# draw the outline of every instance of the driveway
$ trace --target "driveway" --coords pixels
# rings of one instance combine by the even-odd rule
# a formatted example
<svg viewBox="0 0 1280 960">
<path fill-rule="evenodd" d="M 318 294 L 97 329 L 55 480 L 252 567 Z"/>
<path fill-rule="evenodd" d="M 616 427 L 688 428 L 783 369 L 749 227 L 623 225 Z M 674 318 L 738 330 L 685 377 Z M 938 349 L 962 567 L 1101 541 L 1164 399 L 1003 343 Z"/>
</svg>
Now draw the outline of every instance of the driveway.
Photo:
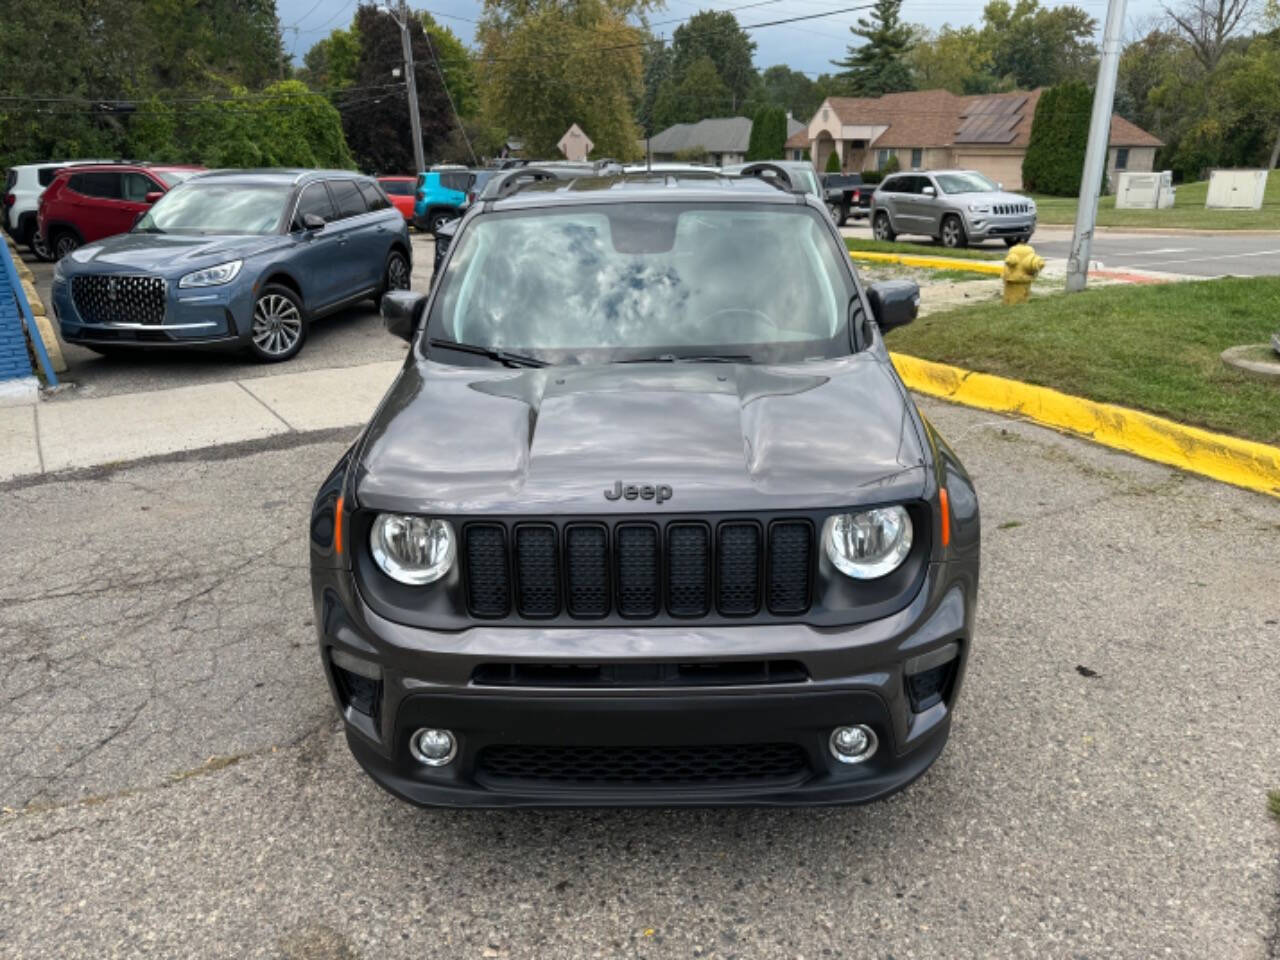
<svg viewBox="0 0 1280 960">
<path fill-rule="evenodd" d="M 927 401 L 922 405 L 969 465 L 983 500 L 984 558 L 975 647 L 950 746 L 934 769 L 904 793 L 870 807 L 824 810 L 456 812 L 412 809 L 375 788 L 347 754 L 317 662 L 306 566 L 307 502 L 345 442 L 297 442 L 0 485 L 0 521 L 10 550 L 0 573 L 0 903 L 0 955 L 7 957 L 555 958 L 640 957 L 1208 957 L 1265 959 L 1280 933 L 1280 827 L 1266 816 L 1266 791 L 1280 786 L 1280 608 L 1275 585 L 1280 502 L 1188 476 L 1004 418 Z"/>
<path fill-rule="evenodd" d="M 86 348 L 62 344 L 69 370 L 60 378 L 75 384 L 77 389 L 58 395 L 55 402 L 65 402 L 80 397 L 96 397 L 156 390 L 205 383 L 302 372 L 307 370 L 353 366 L 380 361 L 404 359 L 405 343 L 387 335 L 372 302 L 364 302 L 315 322 L 309 329 L 307 341 L 297 358 L 280 364 L 261 364 L 242 354 L 182 351 L 139 352 L 126 356 L 103 357 Z M 429 289 L 434 245 L 429 234 L 412 233 L 414 259 L 413 288 L 421 290 Z M 53 264 L 39 262 L 25 249 L 24 258 L 36 279 L 37 292 L 49 306 Z"/>
</svg>

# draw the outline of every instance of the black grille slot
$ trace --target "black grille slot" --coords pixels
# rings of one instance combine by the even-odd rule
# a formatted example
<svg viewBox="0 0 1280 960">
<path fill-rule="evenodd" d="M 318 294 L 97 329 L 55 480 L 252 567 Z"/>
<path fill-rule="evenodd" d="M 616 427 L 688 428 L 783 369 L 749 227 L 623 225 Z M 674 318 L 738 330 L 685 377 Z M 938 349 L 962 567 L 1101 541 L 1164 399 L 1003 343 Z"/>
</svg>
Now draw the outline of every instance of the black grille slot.
<svg viewBox="0 0 1280 960">
<path fill-rule="evenodd" d="M 568 611 L 574 617 L 604 617 L 609 610 L 610 580 L 606 531 L 603 526 L 594 524 L 570 525 L 566 530 L 566 567 Z"/>
<path fill-rule="evenodd" d="M 755 523 L 722 523 L 718 529 L 718 578 L 717 603 L 720 613 L 731 616 L 743 616 L 755 613 L 759 607 L 760 565 L 760 529 Z"/>
<path fill-rule="evenodd" d="M 476 667 L 471 678 L 474 684 L 488 686 L 581 687 L 666 686 L 712 686 L 799 683 L 809 679 L 808 672 L 800 662 L 783 660 L 747 660 L 743 661 L 708 661 L 688 663 L 653 662 L 569 663 L 541 663 L 533 662 L 487 663 Z"/>
<path fill-rule="evenodd" d="M 797 743 L 740 744 L 671 746 L 565 746 L 497 745 L 484 748 L 479 754 L 476 771 L 484 778 L 554 784 L 617 786 L 649 784 L 671 786 L 731 785 L 745 782 L 792 779 L 803 775 L 809 767 L 805 752 Z"/>
<path fill-rule="evenodd" d="M 669 611 L 672 615 L 683 617 L 704 617 L 709 611 L 711 569 L 710 530 L 705 524 L 672 524 L 668 529 L 667 583 Z"/>
<path fill-rule="evenodd" d="M 471 611 L 475 616 L 492 618 L 506 616 L 510 605 L 506 539 L 503 527 L 495 524 L 471 524 L 466 529 L 468 600 Z"/>
<path fill-rule="evenodd" d="M 517 605 L 521 616 L 533 618 L 553 616 L 559 612 L 559 582 L 556 532 L 553 527 L 544 525 L 523 525 L 516 528 L 517 590 Z"/>
<path fill-rule="evenodd" d="M 653 617 L 659 612 L 659 568 L 658 533 L 656 527 L 649 524 L 625 524 L 616 529 L 618 576 L 618 608 L 621 615 L 632 617 Z"/>
<path fill-rule="evenodd" d="M 780 521 L 770 526 L 768 563 L 769 567 L 767 586 L 769 610 L 776 614 L 793 614 L 805 611 L 809 605 L 812 529 L 808 521 Z"/>
<path fill-rule="evenodd" d="M 72 295 L 76 310 L 83 322 L 91 324 L 130 323 L 160 325 L 165 317 L 166 288 L 164 279 L 158 276 L 108 275 L 77 275 L 72 278 Z"/>
</svg>

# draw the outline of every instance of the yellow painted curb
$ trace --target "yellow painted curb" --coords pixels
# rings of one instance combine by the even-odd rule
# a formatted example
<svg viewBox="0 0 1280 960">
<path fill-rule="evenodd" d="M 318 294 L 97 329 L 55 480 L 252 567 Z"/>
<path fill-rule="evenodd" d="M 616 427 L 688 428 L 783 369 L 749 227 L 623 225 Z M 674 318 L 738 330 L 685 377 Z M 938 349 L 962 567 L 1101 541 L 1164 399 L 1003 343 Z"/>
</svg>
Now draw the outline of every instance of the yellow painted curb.
<svg viewBox="0 0 1280 960">
<path fill-rule="evenodd" d="M 1047 388 L 894 353 L 893 362 L 908 389 L 972 407 L 1017 415 L 1091 439 L 1097 443 L 1240 487 L 1280 497 L 1280 448 L 1219 434 L 1119 406 L 1092 401 Z"/>
<path fill-rule="evenodd" d="M 854 259 L 872 262 L 889 263 L 936 269 L 955 269 L 999 275 L 1003 273 L 1003 261 L 991 261 L 962 258 L 932 257 L 920 255 L 896 254 L 865 251 L 850 251 L 850 256 Z"/>
</svg>

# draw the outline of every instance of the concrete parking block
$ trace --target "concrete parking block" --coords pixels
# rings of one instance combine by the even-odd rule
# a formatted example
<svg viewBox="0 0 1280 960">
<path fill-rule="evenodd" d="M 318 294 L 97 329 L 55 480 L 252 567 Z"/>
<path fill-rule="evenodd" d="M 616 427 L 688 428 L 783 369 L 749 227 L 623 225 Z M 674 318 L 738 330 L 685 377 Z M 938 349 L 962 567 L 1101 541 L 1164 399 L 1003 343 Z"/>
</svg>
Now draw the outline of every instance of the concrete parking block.
<svg viewBox="0 0 1280 960">
<path fill-rule="evenodd" d="M 0 406 L 0 481 L 16 476 L 39 472 L 41 468 L 37 438 L 35 409 L 31 405 L 11 406 Z"/>
<path fill-rule="evenodd" d="M 240 385 L 291 427 L 300 431 L 359 425 L 368 421 L 403 364 L 395 360 L 358 366 L 280 375 L 239 381 Z"/>
<path fill-rule="evenodd" d="M 176 388 L 162 392 L 126 394 L 75 403 L 42 403 L 37 409 L 40 447 L 46 471 L 119 462 L 217 445 L 242 442 L 289 431 L 288 426 L 235 382 Z"/>
</svg>

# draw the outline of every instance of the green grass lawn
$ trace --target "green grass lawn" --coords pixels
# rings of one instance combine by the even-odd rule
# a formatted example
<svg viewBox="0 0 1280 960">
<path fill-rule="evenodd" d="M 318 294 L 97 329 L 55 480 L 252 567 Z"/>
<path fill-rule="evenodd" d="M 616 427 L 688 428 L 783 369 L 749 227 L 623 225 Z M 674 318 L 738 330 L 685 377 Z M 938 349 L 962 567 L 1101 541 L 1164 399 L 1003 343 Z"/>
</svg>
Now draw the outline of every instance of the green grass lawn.
<svg viewBox="0 0 1280 960">
<path fill-rule="evenodd" d="M 1280 171 L 1272 171 L 1269 175 L 1262 209 L 1246 211 L 1209 210 L 1204 207 L 1209 181 L 1203 181 L 1178 185 L 1176 190 L 1175 207 L 1165 210 L 1115 210 L 1115 196 L 1100 197 L 1097 223 L 1105 226 L 1155 227 L 1215 229 L 1267 229 L 1280 230 Z M 1036 195 L 1038 224 L 1074 224 L 1078 199 Z"/>
<path fill-rule="evenodd" d="M 1280 444 L 1280 385 L 1251 379 L 1224 366 L 1219 355 L 1227 346 L 1264 342 L 1280 325 L 1280 276 L 1141 286 L 1113 286 L 1037 299 L 1019 307 L 985 304 L 930 315 L 886 335 L 889 349 L 931 360 L 1047 386 L 1071 394 L 1152 412 L 1178 421 L 1272 444 Z"/>
<path fill-rule="evenodd" d="M 848 249 L 852 252 L 870 252 L 985 260 L 1004 260 L 1006 251 L 946 248 L 940 244 L 922 244 L 902 242 L 890 242 L 860 238 L 846 237 L 845 242 Z"/>
</svg>

